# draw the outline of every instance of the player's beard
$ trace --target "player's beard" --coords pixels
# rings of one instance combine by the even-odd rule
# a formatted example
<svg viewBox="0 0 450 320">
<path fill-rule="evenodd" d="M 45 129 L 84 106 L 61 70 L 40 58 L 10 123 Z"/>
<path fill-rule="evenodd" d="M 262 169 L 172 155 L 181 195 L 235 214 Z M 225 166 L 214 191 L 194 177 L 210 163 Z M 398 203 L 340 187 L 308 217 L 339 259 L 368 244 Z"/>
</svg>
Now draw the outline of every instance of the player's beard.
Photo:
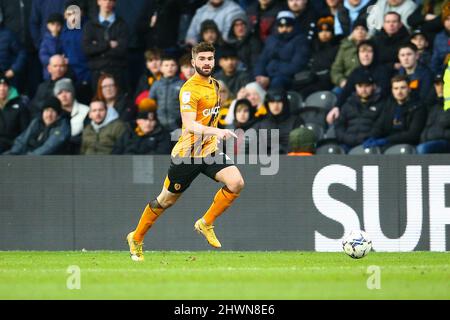
<svg viewBox="0 0 450 320">
<path fill-rule="evenodd" d="M 195 69 L 201 76 L 208 77 L 212 75 L 214 68 L 213 66 L 208 73 L 204 71 L 196 65 L 195 64 Z"/>
</svg>

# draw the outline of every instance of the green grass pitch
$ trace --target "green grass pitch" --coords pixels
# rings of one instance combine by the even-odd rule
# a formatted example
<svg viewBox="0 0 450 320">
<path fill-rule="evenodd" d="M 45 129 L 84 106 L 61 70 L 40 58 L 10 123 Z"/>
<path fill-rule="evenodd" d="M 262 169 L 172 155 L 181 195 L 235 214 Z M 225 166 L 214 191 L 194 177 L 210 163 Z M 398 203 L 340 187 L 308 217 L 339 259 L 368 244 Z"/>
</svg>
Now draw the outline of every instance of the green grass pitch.
<svg viewBox="0 0 450 320">
<path fill-rule="evenodd" d="M 0 252 L 0 299 L 162 299 L 166 300 L 229 299 L 245 300 L 254 299 L 431 299 L 450 299 L 450 254 L 425 252 L 401 253 L 371 253 L 363 259 L 354 260 L 342 253 L 290 252 L 239 252 L 215 251 L 193 252 L 146 252 L 146 261 L 142 263 L 132 262 L 126 252 L 102 252 Z M 70 275 L 67 271 L 69 266 L 78 266 L 80 270 L 80 289 L 68 290 L 67 285 Z M 366 283 L 376 275 L 367 271 L 369 266 L 379 266 L 381 288 L 369 290 Z"/>
</svg>

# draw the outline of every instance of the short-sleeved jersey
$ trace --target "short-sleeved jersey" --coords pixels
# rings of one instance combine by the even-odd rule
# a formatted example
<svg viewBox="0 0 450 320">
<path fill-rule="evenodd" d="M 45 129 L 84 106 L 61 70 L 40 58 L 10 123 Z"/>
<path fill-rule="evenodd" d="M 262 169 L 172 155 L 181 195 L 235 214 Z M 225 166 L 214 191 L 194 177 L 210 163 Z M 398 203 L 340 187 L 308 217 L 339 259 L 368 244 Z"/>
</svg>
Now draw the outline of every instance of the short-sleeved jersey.
<svg viewBox="0 0 450 320">
<path fill-rule="evenodd" d="M 216 79 L 210 78 L 207 80 L 203 78 L 200 75 L 196 74 L 183 85 L 180 91 L 179 97 L 180 103 L 180 113 L 191 112 L 196 113 L 196 121 L 204 126 L 217 127 L 219 119 L 220 107 L 219 84 Z M 173 157 L 206 157 L 218 149 L 217 145 L 218 141 L 216 136 L 205 136 L 190 134 L 183 125 L 182 133 L 177 143 L 173 149 L 171 155 Z"/>
</svg>

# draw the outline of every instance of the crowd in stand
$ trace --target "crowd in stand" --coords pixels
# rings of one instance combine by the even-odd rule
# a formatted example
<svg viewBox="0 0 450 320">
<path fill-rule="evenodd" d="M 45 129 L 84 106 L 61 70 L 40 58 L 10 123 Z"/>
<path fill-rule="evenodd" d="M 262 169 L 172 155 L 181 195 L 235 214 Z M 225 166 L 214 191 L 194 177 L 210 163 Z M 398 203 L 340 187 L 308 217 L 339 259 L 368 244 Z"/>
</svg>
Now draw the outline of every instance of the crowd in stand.
<svg viewBox="0 0 450 320">
<path fill-rule="evenodd" d="M 356 147 L 383 152 L 393 145 L 411 145 L 417 153 L 450 153 L 450 113 L 444 105 L 450 97 L 444 97 L 444 76 L 450 56 L 450 0 L 121 0 L 0 0 L 0 155 L 24 155 L 169 154 L 174 143 L 173 138 L 180 127 L 179 90 L 194 73 L 190 53 L 192 46 L 201 41 L 212 43 L 216 49 L 216 68 L 213 76 L 220 81 L 221 108 L 219 126 L 238 130 L 237 147 L 248 143 L 245 130 L 278 129 L 281 138 L 276 152 L 297 156 L 314 154 L 320 146 L 337 146 L 329 149 L 349 153 Z M 332 105 L 326 107 L 304 103 L 317 92 L 334 97 Z"/>
</svg>

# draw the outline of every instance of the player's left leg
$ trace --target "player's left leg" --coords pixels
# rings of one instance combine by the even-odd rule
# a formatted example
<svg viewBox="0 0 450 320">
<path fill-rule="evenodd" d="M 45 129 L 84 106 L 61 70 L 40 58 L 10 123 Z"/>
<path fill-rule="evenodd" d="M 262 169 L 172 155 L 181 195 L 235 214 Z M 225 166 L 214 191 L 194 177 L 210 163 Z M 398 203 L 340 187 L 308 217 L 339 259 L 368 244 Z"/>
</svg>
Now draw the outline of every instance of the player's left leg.
<svg viewBox="0 0 450 320">
<path fill-rule="evenodd" d="M 211 246 L 218 248 L 222 246 L 221 245 L 214 233 L 213 228 L 214 221 L 224 212 L 226 211 L 239 196 L 244 186 L 244 180 L 240 172 L 236 166 L 229 166 L 217 172 L 214 178 L 217 182 L 222 182 L 225 186 L 218 191 L 215 196 L 212 204 L 204 216 L 195 223 L 195 229 L 203 234 Z"/>
</svg>

